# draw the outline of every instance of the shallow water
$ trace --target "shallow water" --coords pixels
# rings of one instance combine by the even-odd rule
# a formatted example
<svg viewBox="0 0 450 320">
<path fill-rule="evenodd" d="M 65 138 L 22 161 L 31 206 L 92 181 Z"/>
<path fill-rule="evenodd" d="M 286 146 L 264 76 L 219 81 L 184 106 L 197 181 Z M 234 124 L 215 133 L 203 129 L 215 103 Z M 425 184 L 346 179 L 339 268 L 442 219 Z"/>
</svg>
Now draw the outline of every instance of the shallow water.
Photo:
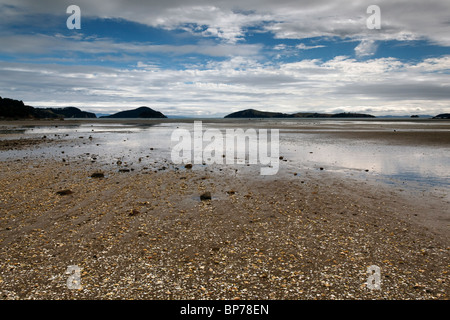
<svg viewBox="0 0 450 320">
<path fill-rule="evenodd" d="M 430 186 L 450 187 L 450 148 L 446 145 L 442 146 L 412 145 L 391 145 L 382 140 L 337 139 L 314 131 L 318 129 L 322 132 L 357 131 L 386 131 L 394 127 L 412 131 L 423 131 L 430 130 L 437 132 L 450 130 L 450 124 L 441 123 L 436 127 L 428 122 L 396 122 L 390 121 L 388 127 L 384 121 L 322 121 L 316 120 L 294 121 L 251 121 L 221 122 L 216 120 L 212 122 L 203 122 L 203 130 L 218 128 L 224 133 L 227 128 L 235 129 L 241 127 L 245 129 L 253 127 L 258 130 L 267 127 L 280 129 L 280 154 L 284 158 L 280 163 L 280 171 L 289 170 L 301 174 L 303 170 L 323 170 L 374 176 L 389 181 L 412 182 Z M 66 159 L 81 157 L 88 157 L 95 161 L 116 165 L 119 160 L 123 165 L 138 168 L 143 166 L 156 169 L 165 163 L 169 167 L 182 167 L 173 164 L 171 160 L 171 149 L 177 142 L 171 140 L 172 132 L 178 128 L 194 131 L 192 122 L 130 123 L 107 123 L 100 121 L 88 121 L 79 125 L 25 126 L 2 127 L 0 131 L 0 139 L 40 138 L 45 136 L 49 139 L 66 140 L 71 143 L 64 145 L 41 145 L 21 150 L 0 151 L 0 160 L 11 159 L 44 159 L 48 157 Z M 211 168 L 237 168 L 254 172 L 255 165 L 212 165 Z M 255 151 L 256 146 L 251 146 L 250 152 Z"/>
<path fill-rule="evenodd" d="M 293 166 L 297 165 L 333 171 L 345 171 L 368 172 L 385 178 L 418 182 L 422 184 L 446 186 L 450 186 L 450 149 L 445 147 L 413 146 L 405 145 L 401 146 L 384 144 L 380 141 L 375 142 L 371 141 L 353 140 L 346 139 L 338 140 L 324 137 L 320 135 L 314 136 L 310 134 L 285 134 L 281 137 L 282 145 L 281 149 L 286 158 L 292 160 Z"/>
</svg>

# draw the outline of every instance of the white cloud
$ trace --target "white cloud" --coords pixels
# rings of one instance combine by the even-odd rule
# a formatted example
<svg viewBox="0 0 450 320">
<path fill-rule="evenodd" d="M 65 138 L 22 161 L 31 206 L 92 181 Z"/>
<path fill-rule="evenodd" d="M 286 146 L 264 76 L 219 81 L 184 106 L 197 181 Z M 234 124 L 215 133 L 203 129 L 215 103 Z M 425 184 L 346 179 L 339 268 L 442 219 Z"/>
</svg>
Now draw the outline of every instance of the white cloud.
<svg viewBox="0 0 450 320">
<path fill-rule="evenodd" d="M 448 75 L 450 64 L 450 56 L 429 59 L 416 63 L 405 63 L 393 58 L 373 59 L 364 62 L 342 56 L 325 61 L 315 59 L 282 64 L 262 63 L 247 57 L 234 57 L 222 62 L 212 62 L 200 67 L 194 67 L 183 70 L 170 70 L 160 69 L 144 62 L 132 69 L 79 66 L 46 65 L 0 62 L 2 96 L 24 100 L 28 104 L 38 106 L 78 106 L 88 111 L 101 112 L 113 112 L 122 109 L 146 105 L 168 114 L 183 114 L 195 116 L 221 115 L 247 108 L 252 108 L 286 112 L 308 111 L 329 112 L 336 110 L 355 111 L 373 110 L 373 114 L 402 114 L 417 113 L 418 107 L 428 114 L 450 112 L 450 79 Z"/>
<path fill-rule="evenodd" d="M 275 46 L 272 48 L 275 50 L 285 50 L 287 49 L 287 45 L 285 44 L 279 44 Z"/>
<path fill-rule="evenodd" d="M 374 3 L 363 0 L 356 1 L 338 0 L 319 0 L 315 1 L 303 0 L 227 0 L 170 0 L 166 1 L 114 0 L 102 1 L 78 0 L 77 4 L 81 9 L 82 15 L 106 18 L 118 18 L 167 29 L 182 28 L 194 33 L 222 38 L 224 42 L 235 43 L 243 39 L 247 28 L 257 26 L 274 33 L 275 37 L 282 39 L 301 39 L 321 36 L 346 38 L 356 40 L 385 40 L 426 39 L 434 43 L 450 47 L 450 26 L 449 22 L 450 2 L 445 0 L 402 0 L 398 1 L 380 0 L 376 3 L 381 9 L 381 30 L 368 30 L 365 22 L 370 15 L 366 13 L 367 6 Z M 6 22 L 17 21 L 17 19 L 27 19 L 28 14 L 39 13 L 65 15 L 65 10 L 72 1 L 46 0 L 42 1 L 28 0 L 0 0 L 0 4 L 9 5 L 2 8 L 2 19 Z"/>
<path fill-rule="evenodd" d="M 74 53 L 93 54 L 107 54 L 111 53 L 132 54 L 140 54 L 165 53 L 173 55 L 198 54 L 214 57 L 226 57 L 235 55 L 246 56 L 253 56 L 258 54 L 263 46 L 259 44 L 232 44 L 224 43 L 220 44 L 205 42 L 195 44 L 183 45 L 175 45 L 144 43 L 120 42 L 105 38 L 98 38 L 94 39 L 80 35 L 76 38 L 57 35 L 53 36 L 40 34 L 32 35 L 0 35 L 0 43 L 8 43 L 8 46 L 0 46 L 0 53 L 13 55 L 34 54 L 55 54 L 61 51 Z"/>
<path fill-rule="evenodd" d="M 318 45 L 312 46 L 308 46 L 303 43 L 301 43 L 295 47 L 300 50 L 309 50 L 319 48 L 326 47 L 323 45 Z"/>
<path fill-rule="evenodd" d="M 378 44 L 373 40 L 362 40 L 359 45 L 355 47 L 355 54 L 359 57 L 365 57 L 369 56 L 374 55 L 378 47 Z"/>
</svg>

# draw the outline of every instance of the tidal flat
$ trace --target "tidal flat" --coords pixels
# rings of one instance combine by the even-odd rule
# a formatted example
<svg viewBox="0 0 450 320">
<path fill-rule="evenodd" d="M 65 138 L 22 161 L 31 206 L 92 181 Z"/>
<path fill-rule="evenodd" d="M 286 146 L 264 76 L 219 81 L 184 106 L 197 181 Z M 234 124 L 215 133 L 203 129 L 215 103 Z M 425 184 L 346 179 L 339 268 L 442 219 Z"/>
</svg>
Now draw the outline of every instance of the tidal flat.
<svg viewBox="0 0 450 320">
<path fill-rule="evenodd" d="M 450 245 L 450 121 L 401 120 L 259 120 L 201 119 L 205 128 L 278 129 L 280 133 L 279 170 L 275 175 L 261 176 L 258 165 L 222 164 L 175 164 L 171 159 L 171 133 L 178 128 L 192 129 L 193 120 L 94 120 L 85 120 L 0 122 L 0 299 L 449 299 Z M 67 268 L 75 265 L 80 268 L 81 289 L 69 289 Z M 369 266 L 380 267 L 380 290 L 372 290 L 367 286 Z"/>
</svg>

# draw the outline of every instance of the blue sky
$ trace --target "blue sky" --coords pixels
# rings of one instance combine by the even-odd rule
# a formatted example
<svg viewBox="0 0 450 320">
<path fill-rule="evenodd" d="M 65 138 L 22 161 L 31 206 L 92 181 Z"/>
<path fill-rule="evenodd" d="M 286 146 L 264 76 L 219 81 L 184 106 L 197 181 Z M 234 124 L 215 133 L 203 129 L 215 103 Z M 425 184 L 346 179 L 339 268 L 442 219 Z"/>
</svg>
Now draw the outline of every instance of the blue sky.
<svg viewBox="0 0 450 320">
<path fill-rule="evenodd" d="M 173 0 L 163 1 L 112 0 L 108 1 L 0 0 L 0 96 L 23 100 L 27 104 L 39 107 L 50 106 L 56 107 L 73 106 L 97 113 L 110 113 L 145 105 L 169 115 L 216 117 L 247 108 L 290 113 L 304 111 L 329 112 L 363 112 L 379 115 L 437 114 L 450 111 L 450 1 L 444 1 L 318 1 L 266 0 L 234 1 Z M 65 9 L 73 4 L 81 8 L 81 29 L 69 30 L 65 23 L 70 16 Z M 381 29 L 369 29 L 367 8 L 375 3 L 380 9 Z"/>
</svg>

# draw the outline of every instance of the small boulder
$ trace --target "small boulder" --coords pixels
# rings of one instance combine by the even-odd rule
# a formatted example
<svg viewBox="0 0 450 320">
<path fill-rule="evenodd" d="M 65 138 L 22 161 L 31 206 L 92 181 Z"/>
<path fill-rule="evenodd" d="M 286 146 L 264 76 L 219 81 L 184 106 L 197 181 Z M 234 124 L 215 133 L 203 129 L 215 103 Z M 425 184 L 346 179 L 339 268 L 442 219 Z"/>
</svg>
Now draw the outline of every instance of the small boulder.
<svg viewBox="0 0 450 320">
<path fill-rule="evenodd" d="M 69 195 L 73 193 L 74 192 L 68 189 L 64 189 L 66 190 L 57 191 L 56 194 L 63 196 L 65 195 Z"/>
<path fill-rule="evenodd" d="M 96 172 L 95 174 L 94 172 L 91 176 L 91 178 L 104 178 L 104 173 L 100 172 Z"/>
<path fill-rule="evenodd" d="M 206 192 L 201 195 L 200 196 L 200 200 L 203 201 L 211 200 L 212 199 L 211 194 L 210 192 Z"/>
<path fill-rule="evenodd" d="M 133 209 L 129 212 L 129 216 L 135 216 L 139 214 L 140 213 L 137 209 Z"/>
</svg>

